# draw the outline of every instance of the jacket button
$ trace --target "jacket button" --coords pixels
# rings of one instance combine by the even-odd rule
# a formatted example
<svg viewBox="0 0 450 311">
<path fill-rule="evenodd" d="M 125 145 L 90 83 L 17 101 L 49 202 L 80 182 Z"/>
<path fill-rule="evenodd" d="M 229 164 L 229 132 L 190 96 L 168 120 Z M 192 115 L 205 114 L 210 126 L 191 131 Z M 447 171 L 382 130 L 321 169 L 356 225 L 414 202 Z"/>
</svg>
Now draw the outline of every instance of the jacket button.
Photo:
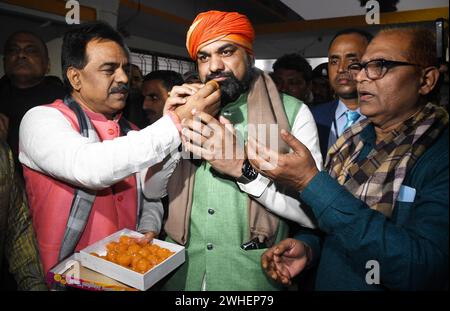
<svg viewBox="0 0 450 311">
<path fill-rule="evenodd" d="M 215 213 L 215 210 L 210 208 L 209 207 L 208 212 L 211 216 L 212 215 Z"/>
<path fill-rule="evenodd" d="M 112 129 L 108 129 L 107 133 L 110 135 L 114 135 L 115 131 Z"/>
<path fill-rule="evenodd" d="M 121 195 L 120 194 L 117 198 L 117 199 L 119 202 L 123 201 L 123 196 Z"/>
<path fill-rule="evenodd" d="M 212 250 L 214 247 L 212 243 L 208 243 L 207 245 L 207 249 L 210 250 Z"/>
</svg>

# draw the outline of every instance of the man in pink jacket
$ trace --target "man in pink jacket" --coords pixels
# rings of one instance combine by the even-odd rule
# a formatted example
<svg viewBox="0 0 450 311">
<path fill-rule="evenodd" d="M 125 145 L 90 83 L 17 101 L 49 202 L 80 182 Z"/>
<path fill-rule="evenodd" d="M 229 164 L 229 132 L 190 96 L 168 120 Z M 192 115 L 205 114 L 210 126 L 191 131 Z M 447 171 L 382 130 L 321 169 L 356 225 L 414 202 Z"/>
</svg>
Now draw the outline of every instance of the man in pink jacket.
<svg viewBox="0 0 450 311">
<path fill-rule="evenodd" d="M 158 201 L 148 201 L 143 199 L 140 185 L 147 175 L 147 169 L 163 160 L 181 144 L 177 125 L 180 119 L 192 117 L 191 110 L 213 106 L 219 101 L 220 93 L 210 86 L 205 87 L 198 93 L 195 105 L 189 103 L 164 116 L 152 125 L 139 131 L 120 116 L 128 95 L 129 69 L 129 52 L 120 34 L 104 23 L 94 22 L 71 29 L 64 37 L 62 51 L 62 62 L 64 82 L 70 94 L 63 100 L 57 100 L 49 105 L 31 109 L 23 118 L 20 129 L 20 160 L 23 165 L 27 191 L 34 225 L 45 272 L 57 263 L 71 254 L 123 228 L 127 228 L 147 233 L 146 238 L 151 239 L 160 231 L 163 208 Z"/>
</svg>

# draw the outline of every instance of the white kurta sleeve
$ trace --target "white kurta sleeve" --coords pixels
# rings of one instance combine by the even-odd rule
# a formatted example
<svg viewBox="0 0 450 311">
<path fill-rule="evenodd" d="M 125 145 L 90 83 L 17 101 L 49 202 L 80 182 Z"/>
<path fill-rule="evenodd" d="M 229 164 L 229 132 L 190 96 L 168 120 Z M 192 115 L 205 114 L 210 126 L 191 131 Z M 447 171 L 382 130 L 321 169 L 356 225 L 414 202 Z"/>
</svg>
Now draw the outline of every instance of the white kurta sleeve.
<svg viewBox="0 0 450 311">
<path fill-rule="evenodd" d="M 180 152 L 178 150 L 174 150 L 161 162 L 151 167 L 147 170 L 141 174 L 142 180 L 143 189 L 143 193 L 146 199 L 152 200 L 161 198 L 167 195 L 167 185 L 170 178 L 178 163 L 181 158 Z"/>
<path fill-rule="evenodd" d="M 160 199 L 148 200 L 144 199 L 141 216 L 138 223 L 138 231 L 142 233 L 146 233 L 150 231 L 159 233 L 161 229 L 163 220 L 164 210 L 163 205 Z"/>
<path fill-rule="evenodd" d="M 241 190 L 252 196 L 261 204 L 273 213 L 290 220 L 294 221 L 303 226 L 313 228 L 315 227 L 314 223 L 310 216 L 310 213 L 306 212 L 301 208 L 301 204 L 297 193 L 290 193 L 283 187 L 270 182 L 266 177 L 259 175 L 257 179 L 247 184 L 237 183 Z M 318 169 L 322 170 L 322 157 L 320 151 L 319 141 L 317 129 L 314 119 L 308 107 L 302 103 L 295 120 L 292 129 L 292 134 L 304 144 L 310 151 L 316 163 Z"/>
<path fill-rule="evenodd" d="M 114 184 L 130 175 L 143 170 L 160 162 L 172 151 L 178 147 L 181 142 L 177 128 L 168 116 L 163 117 L 153 124 L 139 131 L 131 131 L 125 136 L 101 142 L 93 142 L 79 134 L 61 112 L 54 108 L 40 106 L 32 109 L 27 112 L 21 122 L 19 137 L 19 159 L 21 163 L 32 169 L 43 173 L 57 179 L 62 180 L 74 185 L 96 190 L 108 187 Z"/>
</svg>

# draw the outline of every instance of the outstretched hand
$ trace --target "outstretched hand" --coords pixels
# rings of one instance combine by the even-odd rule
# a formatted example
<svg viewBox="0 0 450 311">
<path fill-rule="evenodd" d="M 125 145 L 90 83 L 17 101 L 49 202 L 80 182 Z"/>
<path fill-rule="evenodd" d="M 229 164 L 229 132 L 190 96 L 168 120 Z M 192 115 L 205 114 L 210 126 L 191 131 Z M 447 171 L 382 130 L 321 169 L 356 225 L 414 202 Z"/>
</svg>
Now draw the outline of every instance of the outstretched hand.
<svg viewBox="0 0 450 311">
<path fill-rule="evenodd" d="M 283 240 L 266 251 L 261 258 L 261 265 L 266 274 L 275 281 L 279 282 L 286 286 L 291 284 L 293 278 L 303 270 L 311 259 L 312 254 L 310 248 L 302 242 L 298 240 L 290 238 Z"/>
</svg>

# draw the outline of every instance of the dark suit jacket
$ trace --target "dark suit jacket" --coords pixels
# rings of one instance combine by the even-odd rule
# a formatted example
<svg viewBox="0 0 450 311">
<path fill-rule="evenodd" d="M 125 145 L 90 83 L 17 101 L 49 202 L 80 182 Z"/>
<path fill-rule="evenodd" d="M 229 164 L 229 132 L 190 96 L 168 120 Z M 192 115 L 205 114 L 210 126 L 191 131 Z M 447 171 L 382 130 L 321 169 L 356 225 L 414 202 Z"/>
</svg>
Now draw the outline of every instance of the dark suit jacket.
<svg viewBox="0 0 450 311">
<path fill-rule="evenodd" d="M 320 147 L 324 162 L 325 161 L 328 149 L 328 142 L 332 124 L 334 120 L 335 114 L 338 104 L 339 100 L 334 100 L 334 101 L 321 104 L 311 107 L 311 111 L 315 120 L 317 127 L 319 138 Z"/>
</svg>

